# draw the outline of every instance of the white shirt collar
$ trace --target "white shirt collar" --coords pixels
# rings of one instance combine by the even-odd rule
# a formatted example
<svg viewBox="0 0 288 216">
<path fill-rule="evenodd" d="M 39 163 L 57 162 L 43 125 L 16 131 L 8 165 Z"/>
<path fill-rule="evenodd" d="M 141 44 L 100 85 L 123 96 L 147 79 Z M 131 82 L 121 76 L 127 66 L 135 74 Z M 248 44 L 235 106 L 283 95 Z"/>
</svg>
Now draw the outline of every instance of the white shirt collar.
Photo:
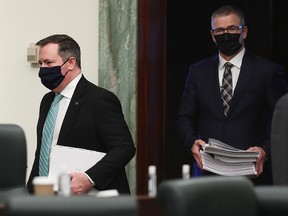
<svg viewBox="0 0 288 216">
<path fill-rule="evenodd" d="M 82 73 L 79 73 L 66 87 L 62 90 L 61 94 L 65 97 L 71 99 L 78 83 L 82 76 Z"/>
</svg>

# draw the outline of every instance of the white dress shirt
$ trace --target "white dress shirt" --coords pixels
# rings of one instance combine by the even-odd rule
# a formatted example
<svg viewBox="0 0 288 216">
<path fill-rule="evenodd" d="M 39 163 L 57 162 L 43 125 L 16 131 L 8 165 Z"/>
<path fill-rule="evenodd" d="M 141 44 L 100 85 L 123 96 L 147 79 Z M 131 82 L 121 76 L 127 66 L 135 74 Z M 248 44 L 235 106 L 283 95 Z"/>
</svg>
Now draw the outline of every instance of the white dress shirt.
<svg viewBox="0 0 288 216">
<path fill-rule="evenodd" d="M 234 92 L 239 76 L 242 63 L 243 57 L 245 52 L 245 48 L 243 48 L 238 54 L 229 61 L 234 66 L 231 68 L 232 78 L 232 86 L 233 92 Z M 219 53 L 219 58 L 218 75 L 219 77 L 220 91 L 222 86 L 222 81 L 225 68 L 224 64 L 227 62 Z"/>
</svg>

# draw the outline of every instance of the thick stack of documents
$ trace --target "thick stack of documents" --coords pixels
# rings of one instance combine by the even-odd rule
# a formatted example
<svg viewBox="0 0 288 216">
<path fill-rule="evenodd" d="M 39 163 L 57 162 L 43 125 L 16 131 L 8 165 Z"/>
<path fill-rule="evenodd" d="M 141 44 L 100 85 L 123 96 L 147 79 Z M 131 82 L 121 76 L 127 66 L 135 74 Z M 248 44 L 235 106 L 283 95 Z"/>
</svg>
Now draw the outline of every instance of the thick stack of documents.
<svg viewBox="0 0 288 216">
<path fill-rule="evenodd" d="M 257 173 L 255 169 L 255 163 L 258 157 L 258 152 L 255 152 L 238 149 L 215 139 L 209 139 L 208 143 L 202 146 L 203 150 L 201 152 L 202 157 L 203 169 L 219 175 L 230 176 L 255 176 Z"/>
</svg>

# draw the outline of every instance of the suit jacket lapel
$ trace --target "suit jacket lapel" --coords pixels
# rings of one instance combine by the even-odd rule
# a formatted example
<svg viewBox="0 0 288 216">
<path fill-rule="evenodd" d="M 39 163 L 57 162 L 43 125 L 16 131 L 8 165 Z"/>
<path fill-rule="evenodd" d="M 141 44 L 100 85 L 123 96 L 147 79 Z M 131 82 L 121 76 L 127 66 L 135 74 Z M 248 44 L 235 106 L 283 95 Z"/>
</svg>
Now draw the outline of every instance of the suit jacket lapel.
<svg viewBox="0 0 288 216">
<path fill-rule="evenodd" d="M 219 55 L 217 54 L 213 60 L 212 64 L 211 65 L 210 71 L 213 71 L 213 75 L 211 77 L 211 84 L 212 90 L 211 95 L 212 97 L 210 98 L 215 98 L 215 102 L 217 110 L 218 113 L 224 117 L 224 112 L 223 105 L 221 97 L 220 85 L 221 87 L 222 83 L 219 83 L 219 74 L 218 70 L 219 60 Z M 213 95 L 215 96 L 212 96 Z"/>
<path fill-rule="evenodd" d="M 50 108 L 51 104 L 53 101 L 55 94 L 55 93 L 51 91 L 47 94 L 45 99 L 43 99 L 41 106 L 41 108 L 39 118 L 38 125 L 39 131 L 37 132 L 41 134 L 39 137 L 42 137 L 42 134 L 43 129 L 46 118 L 48 114 L 48 112 Z"/>
<path fill-rule="evenodd" d="M 82 77 L 77 85 L 77 86 L 72 97 L 66 113 L 63 121 L 59 135 L 58 142 L 57 144 L 62 145 L 68 145 L 68 140 L 71 130 L 78 115 L 78 113 L 80 109 L 83 104 L 83 96 L 85 91 L 86 83 L 87 85 L 87 80 L 86 80 L 83 75 Z"/>
<path fill-rule="evenodd" d="M 252 60 L 250 59 L 248 51 L 246 50 L 245 54 L 243 58 L 243 59 L 239 76 L 232 100 L 231 99 L 230 107 L 228 115 L 234 110 L 237 105 L 238 102 L 245 91 L 253 73 L 254 69 Z"/>
</svg>

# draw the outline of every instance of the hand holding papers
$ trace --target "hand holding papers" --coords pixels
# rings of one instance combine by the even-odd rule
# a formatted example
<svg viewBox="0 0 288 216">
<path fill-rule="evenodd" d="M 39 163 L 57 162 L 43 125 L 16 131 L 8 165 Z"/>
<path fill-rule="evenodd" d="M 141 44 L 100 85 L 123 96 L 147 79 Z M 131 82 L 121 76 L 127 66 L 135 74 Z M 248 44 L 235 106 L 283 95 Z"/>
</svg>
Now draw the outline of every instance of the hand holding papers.
<svg viewBox="0 0 288 216">
<path fill-rule="evenodd" d="M 256 162 L 258 156 L 258 152 L 247 151 L 238 149 L 228 145 L 215 139 L 209 139 L 208 143 L 203 145 L 203 151 L 201 151 L 202 160 L 203 164 L 203 168 L 208 171 L 221 175 L 228 176 L 241 176 L 239 175 L 255 176 L 256 174 L 255 166 L 254 162 Z"/>
<path fill-rule="evenodd" d="M 57 179 L 59 175 L 63 172 L 62 168 L 64 165 L 66 173 L 77 172 L 84 172 L 94 165 L 103 158 L 106 154 L 106 153 L 94 151 L 78 148 L 69 147 L 65 146 L 55 145 L 56 146 L 52 146 L 50 157 L 49 173 L 49 177 L 51 177 L 55 179 Z"/>
</svg>

